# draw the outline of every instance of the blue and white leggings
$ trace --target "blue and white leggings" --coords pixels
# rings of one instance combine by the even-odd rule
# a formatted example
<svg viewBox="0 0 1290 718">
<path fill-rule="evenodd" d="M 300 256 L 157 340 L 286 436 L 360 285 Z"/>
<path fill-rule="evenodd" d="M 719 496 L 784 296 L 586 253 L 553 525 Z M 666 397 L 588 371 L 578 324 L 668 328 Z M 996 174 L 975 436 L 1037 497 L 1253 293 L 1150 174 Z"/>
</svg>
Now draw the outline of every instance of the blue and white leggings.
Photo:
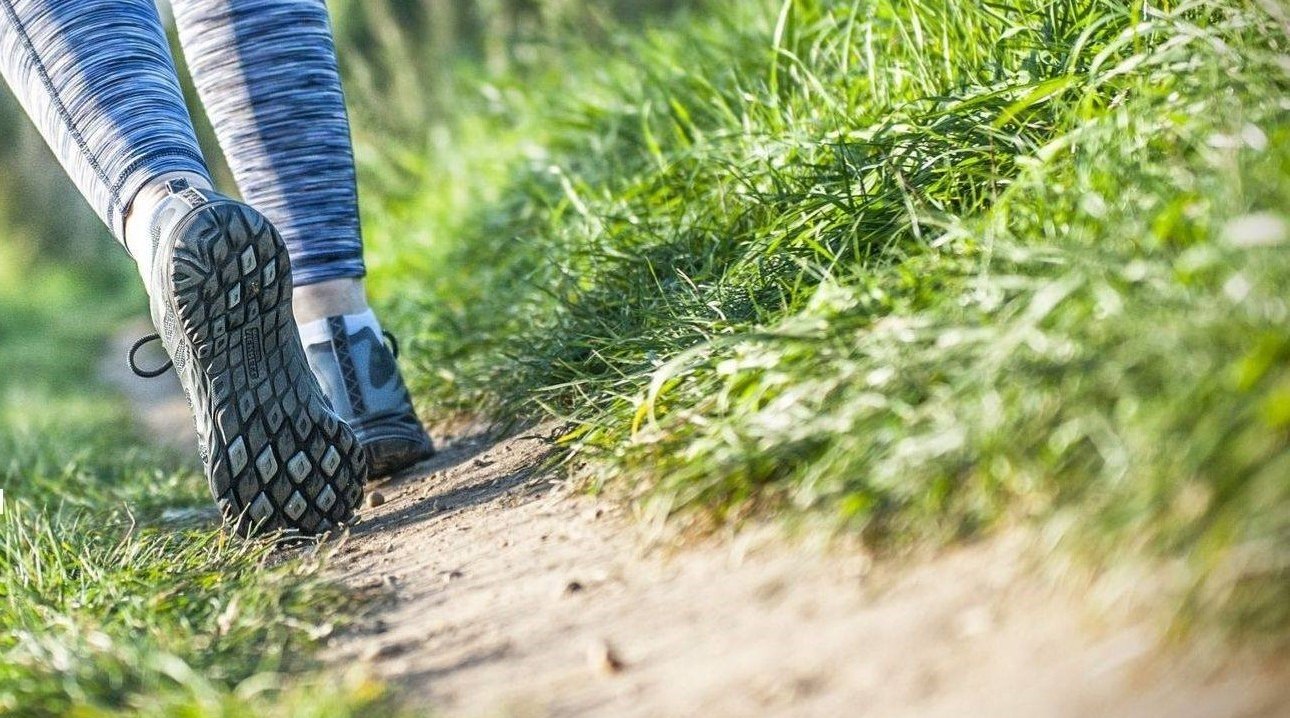
<svg viewBox="0 0 1290 718">
<path fill-rule="evenodd" d="M 364 275 L 352 146 L 325 0 L 172 0 L 180 40 L 196 85 L 244 200 L 267 216 L 281 232 L 290 251 L 296 285 Z M 0 0 L 0 72 L 82 193 L 119 240 L 123 239 L 124 216 L 135 194 L 152 179 L 169 172 L 185 171 L 209 178 L 154 0 Z"/>
</svg>

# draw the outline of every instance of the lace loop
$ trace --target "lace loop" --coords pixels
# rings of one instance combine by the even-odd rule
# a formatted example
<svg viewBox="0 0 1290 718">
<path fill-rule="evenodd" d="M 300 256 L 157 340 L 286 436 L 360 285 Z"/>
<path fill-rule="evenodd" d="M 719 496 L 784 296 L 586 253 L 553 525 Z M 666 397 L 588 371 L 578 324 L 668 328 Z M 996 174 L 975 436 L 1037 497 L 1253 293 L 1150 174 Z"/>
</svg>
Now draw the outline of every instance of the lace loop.
<svg viewBox="0 0 1290 718">
<path fill-rule="evenodd" d="M 396 360 L 400 354 L 400 348 L 395 336 L 388 331 L 382 329 L 382 334 L 388 343 L 392 354 Z"/>
<path fill-rule="evenodd" d="M 173 366 L 173 361 L 168 359 L 163 365 L 154 370 L 149 370 L 140 368 L 137 361 L 137 354 L 140 349 L 148 344 L 161 340 L 160 334 L 152 334 L 142 338 L 135 342 L 129 351 L 128 356 L 128 364 L 130 369 L 139 377 L 149 379 L 158 377 L 170 370 Z"/>
</svg>

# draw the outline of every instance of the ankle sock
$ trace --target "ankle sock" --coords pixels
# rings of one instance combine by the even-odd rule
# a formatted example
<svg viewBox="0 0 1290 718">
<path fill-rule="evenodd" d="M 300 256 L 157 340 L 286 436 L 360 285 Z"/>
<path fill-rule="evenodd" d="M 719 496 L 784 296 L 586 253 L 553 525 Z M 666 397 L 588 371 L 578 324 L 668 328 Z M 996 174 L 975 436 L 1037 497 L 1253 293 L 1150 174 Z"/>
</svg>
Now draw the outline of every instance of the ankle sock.
<svg viewBox="0 0 1290 718">
<path fill-rule="evenodd" d="M 303 325 L 338 316 L 357 316 L 370 311 L 367 301 L 364 283 L 361 278 L 342 278 L 296 287 L 293 292 L 293 312 L 298 325 Z"/>
<path fill-rule="evenodd" d="M 331 341 L 332 335 L 332 322 L 337 321 L 343 322 L 345 332 L 347 336 L 351 336 L 366 328 L 371 328 L 376 335 L 380 338 L 382 331 L 381 327 L 373 311 L 369 309 L 360 313 L 348 315 L 339 315 L 301 323 L 297 324 L 303 345 L 307 347 L 312 345 Z"/>
<path fill-rule="evenodd" d="M 134 260 L 145 283 L 151 281 L 153 236 L 156 231 L 155 225 L 159 222 L 158 211 L 170 194 L 169 183 L 173 180 L 184 180 L 191 186 L 207 190 L 212 188 L 210 181 L 203 176 L 188 172 L 175 172 L 162 175 L 151 181 L 137 193 L 132 200 L 125 220 L 123 242 Z"/>
</svg>

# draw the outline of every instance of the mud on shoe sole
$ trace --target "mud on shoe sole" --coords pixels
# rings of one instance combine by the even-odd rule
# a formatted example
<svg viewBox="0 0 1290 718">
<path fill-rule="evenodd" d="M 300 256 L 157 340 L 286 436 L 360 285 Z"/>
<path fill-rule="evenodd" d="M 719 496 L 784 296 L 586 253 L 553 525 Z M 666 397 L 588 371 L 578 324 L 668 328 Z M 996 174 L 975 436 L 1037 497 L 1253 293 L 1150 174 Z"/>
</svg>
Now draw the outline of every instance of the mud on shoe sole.
<svg viewBox="0 0 1290 718">
<path fill-rule="evenodd" d="M 325 532 L 350 519 L 361 502 L 368 461 L 353 431 L 333 412 L 307 363 L 291 309 L 292 282 L 289 258 L 283 241 L 269 222 L 249 207 L 232 201 L 217 200 L 194 209 L 177 228 L 164 266 L 168 268 L 171 305 L 163 332 L 182 331 L 173 357 L 193 410 L 202 455 L 212 491 L 223 516 L 244 536 L 285 531 L 311 535 Z"/>
</svg>

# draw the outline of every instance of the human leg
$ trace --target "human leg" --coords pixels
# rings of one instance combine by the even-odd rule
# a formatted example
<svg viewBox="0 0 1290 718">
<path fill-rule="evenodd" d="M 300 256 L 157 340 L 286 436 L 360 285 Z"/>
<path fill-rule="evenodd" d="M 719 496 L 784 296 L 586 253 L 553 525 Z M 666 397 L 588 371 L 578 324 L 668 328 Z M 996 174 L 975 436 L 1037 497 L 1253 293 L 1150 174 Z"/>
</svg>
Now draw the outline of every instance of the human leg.
<svg viewBox="0 0 1290 718">
<path fill-rule="evenodd" d="M 432 446 L 416 415 L 390 349 L 382 341 L 382 329 L 368 306 L 362 282 L 364 276 L 353 153 L 329 19 L 323 0 L 173 0 L 180 37 L 194 80 L 245 200 L 265 212 L 284 235 L 296 275 L 295 314 L 315 372 L 336 409 L 354 427 L 371 456 L 373 475 L 389 474 L 431 454 Z"/>
<path fill-rule="evenodd" d="M 172 0 L 181 43 L 195 84 L 244 200 L 265 214 L 282 235 L 290 250 L 297 287 L 340 279 L 358 279 L 364 276 L 354 165 L 348 122 L 326 8 L 323 0 Z"/>
<path fill-rule="evenodd" d="M 60 2 L 56 0 L 0 0 L 0 72 L 75 184 L 117 239 L 125 243 L 126 223 L 134 197 L 142 190 L 164 188 L 161 176 L 186 176 L 196 184 L 209 184 L 207 168 L 196 139 L 156 10 L 151 0 Z"/>
</svg>

